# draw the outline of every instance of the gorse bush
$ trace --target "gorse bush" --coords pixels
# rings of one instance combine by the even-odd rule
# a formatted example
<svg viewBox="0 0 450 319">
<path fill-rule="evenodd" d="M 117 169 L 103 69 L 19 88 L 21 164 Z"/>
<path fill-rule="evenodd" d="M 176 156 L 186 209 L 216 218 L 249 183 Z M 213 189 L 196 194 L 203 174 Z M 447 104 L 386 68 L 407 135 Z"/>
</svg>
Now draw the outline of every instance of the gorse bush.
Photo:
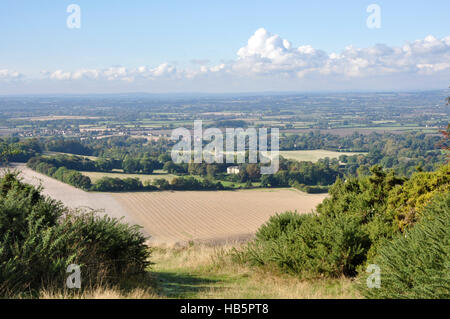
<svg viewBox="0 0 450 319">
<path fill-rule="evenodd" d="M 402 230 L 412 225 L 419 220 L 422 215 L 422 211 L 432 197 L 437 194 L 450 191 L 450 163 L 442 166 L 435 172 L 419 172 L 415 174 L 407 181 L 401 187 L 397 186 L 391 192 L 388 201 L 388 205 L 387 209 L 395 216 L 395 226 Z"/>
<path fill-rule="evenodd" d="M 107 278 L 113 281 L 117 281 L 122 277 L 144 273 L 149 263 L 148 259 L 149 255 L 148 249 L 145 245 L 145 239 L 140 232 L 138 226 L 131 226 L 120 222 L 120 220 L 106 216 L 101 217 L 94 212 L 70 212 L 64 216 L 61 223 L 55 229 L 61 234 L 68 234 L 71 242 L 79 244 L 78 253 L 75 257 L 75 262 L 89 272 L 89 277 L 96 279 L 97 274 L 103 273 Z"/>
<path fill-rule="evenodd" d="M 43 196 L 38 189 L 18 181 L 16 174 L 8 173 L 0 180 L 0 296 L 8 296 L 26 292 L 35 292 L 41 288 L 50 286 L 60 288 L 65 288 L 66 270 L 71 263 L 81 266 L 82 285 L 89 286 L 118 283 L 124 278 L 144 273 L 149 264 L 149 251 L 145 243 L 145 238 L 139 231 L 138 226 L 130 226 L 108 216 L 99 216 L 92 212 L 69 212 L 61 203 Z"/>
<path fill-rule="evenodd" d="M 360 289 L 365 296 L 371 298 L 437 298 L 446 299 L 450 298 L 450 193 L 437 195 L 423 211 L 423 219 L 412 228 L 404 233 L 397 236 L 390 242 L 385 243 L 380 249 L 378 254 L 372 262 L 380 267 L 381 277 L 381 283 L 380 288 L 368 288 L 366 282 L 368 274 L 361 275 Z"/>
<path fill-rule="evenodd" d="M 318 205 L 316 214 L 301 215 L 289 212 L 274 216 L 258 230 L 255 239 L 243 249 L 234 253 L 238 261 L 255 265 L 273 267 L 279 270 L 303 276 L 319 276 L 338 277 L 344 275 L 353 277 L 365 269 L 367 264 L 373 263 L 381 251 L 387 256 L 386 244 L 392 241 L 398 242 L 397 236 L 411 236 L 409 229 L 415 230 L 414 222 L 421 223 L 421 219 L 429 220 L 430 210 L 425 208 L 432 195 L 449 194 L 449 163 L 435 172 L 427 173 L 418 172 L 409 180 L 397 177 L 393 171 L 383 171 L 380 166 L 375 166 L 370 169 L 371 175 L 356 178 L 338 179 L 330 189 L 330 196 Z M 415 220 L 407 224 L 408 233 L 403 234 L 404 228 L 399 227 L 398 222 L 406 209 L 416 209 Z M 417 243 L 397 249 L 398 256 L 413 254 Z M 424 264 L 424 269 L 432 269 L 432 265 Z M 434 252 L 426 257 L 429 262 L 434 255 Z M 432 244 L 424 239 L 423 243 Z M 442 278 L 442 273 L 435 276 Z M 430 236 L 429 240 L 435 237 Z"/>
<path fill-rule="evenodd" d="M 236 252 L 241 260 L 245 260 L 254 265 L 274 266 L 280 270 L 309 277 L 323 276 L 338 277 L 344 275 L 355 275 L 357 266 L 363 262 L 369 246 L 368 236 L 360 226 L 360 221 L 352 216 L 340 216 L 334 219 L 324 218 L 310 214 L 301 215 L 296 213 L 287 212 L 271 218 L 268 223 L 262 226 L 258 232 L 255 241 L 249 244 L 243 252 Z"/>
<path fill-rule="evenodd" d="M 294 212 L 286 212 L 281 214 L 277 214 L 269 218 L 269 221 L 262 225 L 258 230 L 256 234 L 256 239 L 259 241 L 264 241 L 275 240 L 279 238 L 284 234 L 292 232 L 300 226 L 305 217 Z"/>
</svg>

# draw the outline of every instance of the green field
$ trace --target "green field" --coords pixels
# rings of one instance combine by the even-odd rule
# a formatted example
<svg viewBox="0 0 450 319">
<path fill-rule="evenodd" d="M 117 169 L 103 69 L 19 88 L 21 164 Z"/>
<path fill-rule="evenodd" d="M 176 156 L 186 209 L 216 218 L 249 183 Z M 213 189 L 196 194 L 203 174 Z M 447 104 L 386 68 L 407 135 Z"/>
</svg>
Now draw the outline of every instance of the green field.
<svg viewBox="0 0 450 319">
<path fill-rule="evenodd" d="M 57 152 L 51 151 L 44 151 L 43 154 L 44 156 L 48 157 L 60 155 L 75 156 L 86 158 L 91 159 L 89 160 L 95 161 L 99 158 L 95 156 L 90 156 L 74 154 L 70 153 Z"/>
<path fill-rule="evenodd" d="M 283 158 L 299 161 L 307 161 L 316 162 L 320 159 L 327 157 L 331 159 L 334 158 L 338 158 L 343 155 L 351 156 L 354 155 L 363 154 L 365 153 L 347 152 L 339 152 L 324 150 L 295 150 L 293 151 L 280 151 L 280 156 L 285 157 Z"/>
</svg>

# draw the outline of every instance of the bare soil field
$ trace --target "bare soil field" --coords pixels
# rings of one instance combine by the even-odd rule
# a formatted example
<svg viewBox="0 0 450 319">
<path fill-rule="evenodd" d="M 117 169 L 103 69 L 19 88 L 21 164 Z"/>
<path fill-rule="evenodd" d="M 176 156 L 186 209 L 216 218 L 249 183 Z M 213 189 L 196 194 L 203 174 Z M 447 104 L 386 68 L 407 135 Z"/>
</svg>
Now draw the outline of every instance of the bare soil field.
<svg viewBox="0 0 450 319">
<path fill-rule="evenodd" d="M 159 243 L 172 243 L 192 241 L 209 242 L 229 242 L 243 240 L 251 237 L 260 226 L 268 220 L 271 215 L 289 210 L 301 212 L 310 212 L 328 195 L 324 194 L 308 194 L 292 189 L 278 189 L 274 190 L 207 191 L 157 192 L 118 193 L 112 196 L 119 201 L 133 217 L 139 220 L 141 225 L 154 237 L 153 241 Z"/>
<path fill-rule="evenodd" d="M 14 165 L 20 170 L 24 181 L 36 185 L 41 184 L 44 188 L 44 194 L 61 201 L 70 208 L 87 207 L 97 210 L 102 209 L 110 216 L 124 219 L 128 223 L 142 225 L 144 235 L 151 236 L 150 243 L 171 245 L 178 244 L 184 244 L 190 241 L 210 243 L 220 243 L 244 240 L 251 237 L 260 226 L 268 220 L 271 215 L 289 210 L 296 210 L 303 213 L 311 212 L 328 194 L 308 194 L 292 189 L 261 189 L 230 191 L 199 191 L 112 193 L 102 193 L 86 192 L 41 174 L 35 172 L 23 165 Z"/>
</svg>

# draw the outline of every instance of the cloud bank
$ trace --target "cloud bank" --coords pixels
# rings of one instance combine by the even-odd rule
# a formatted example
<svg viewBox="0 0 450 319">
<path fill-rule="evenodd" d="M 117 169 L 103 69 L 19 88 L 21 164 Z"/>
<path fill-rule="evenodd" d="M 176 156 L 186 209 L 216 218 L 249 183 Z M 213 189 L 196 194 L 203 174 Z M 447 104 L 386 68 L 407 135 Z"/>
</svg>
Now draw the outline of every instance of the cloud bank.
<svg viewBox="0 0 450 319">
<path fill-rule="evenodd" d="M 386 75 L 397 73 L 407 73 L 430 74 L 450 69 L 450 36 L 439 40 L 432 36 L 428 36 L 424 39 L 405 44 L 401 47 L 390 47 L 386 45 L 380 44 L 367 48 L 355 48 L 351 46 L 346 47 L 341 53 L 327 53 L 307 45 L 295 47 L 287 40 L 282 38 L 278 35 L 273 35 L 263 28 L 259 28 L 248 41 L 247 45 L 237 51 L 238 59 L 231 68 L 235 71 L 250 74 L 271 75 L 279 73 L 295 77 L 301 78 L 309 74 L 313 74 L 326 76 L 331 74 L 346 77 L 364 77 Z"/>
<path fill-rule="evenodd" d="M 12 71 L 7 69 L 0 69 L 0 81 L 9 81 L 18 80 L 24 77 L 24 75 L 16 71 Z"/>
<path fill-rule="evenodd" d="M 364 80 L 368 83 L 374 78 L 390 79 L 394 83 L 400 79 L 420 78 L 449 79 L 450 72 L 450 36 L 438 39 L 430 35 L 423 39 L 405 43 L 398 48 L 380 44 L 365 48 L 346 47 L 339 53 L 329 53 L 308 45 L 294 46 L 290 41 L 268 31 L 261 27 L 248 39 L 247 44 L 239 49 L 234 60 L 208 67 L 210 60 L 192 60 L 193 68 L 179 68 L 166 62 L 156 67 L 141 66 L 133 68 L 118 66 L 102 69 L 91 69 L 42 71 L 40 81 L 89 82 L 153 83 L 173 81 L 184 81 L 184 83 L 203 83 L 211 81 L 239 82 L 245 84 L 254 81 L 258 83 L 281 83 L 304 83 L 310 79 L 324 82 L 338 79 L 355 83 Z M 25 75 L 5 69 L 0 71 L 0 81 L 7 81 L 25 79 Z"/>
</svg>

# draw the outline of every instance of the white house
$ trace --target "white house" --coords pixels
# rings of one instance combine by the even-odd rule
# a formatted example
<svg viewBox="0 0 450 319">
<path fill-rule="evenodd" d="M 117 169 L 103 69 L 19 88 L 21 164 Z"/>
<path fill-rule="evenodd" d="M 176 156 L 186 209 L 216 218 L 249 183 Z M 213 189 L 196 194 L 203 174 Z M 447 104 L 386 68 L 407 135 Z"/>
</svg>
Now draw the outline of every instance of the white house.
<svg viewBox="0 0 450 319">
<path fill-rule="evenodd" d="M 230 174 L 239 174 L 239 166 L 229 166 L 231 167 L 227 167 L 227 173 Z"/>
</svg>

